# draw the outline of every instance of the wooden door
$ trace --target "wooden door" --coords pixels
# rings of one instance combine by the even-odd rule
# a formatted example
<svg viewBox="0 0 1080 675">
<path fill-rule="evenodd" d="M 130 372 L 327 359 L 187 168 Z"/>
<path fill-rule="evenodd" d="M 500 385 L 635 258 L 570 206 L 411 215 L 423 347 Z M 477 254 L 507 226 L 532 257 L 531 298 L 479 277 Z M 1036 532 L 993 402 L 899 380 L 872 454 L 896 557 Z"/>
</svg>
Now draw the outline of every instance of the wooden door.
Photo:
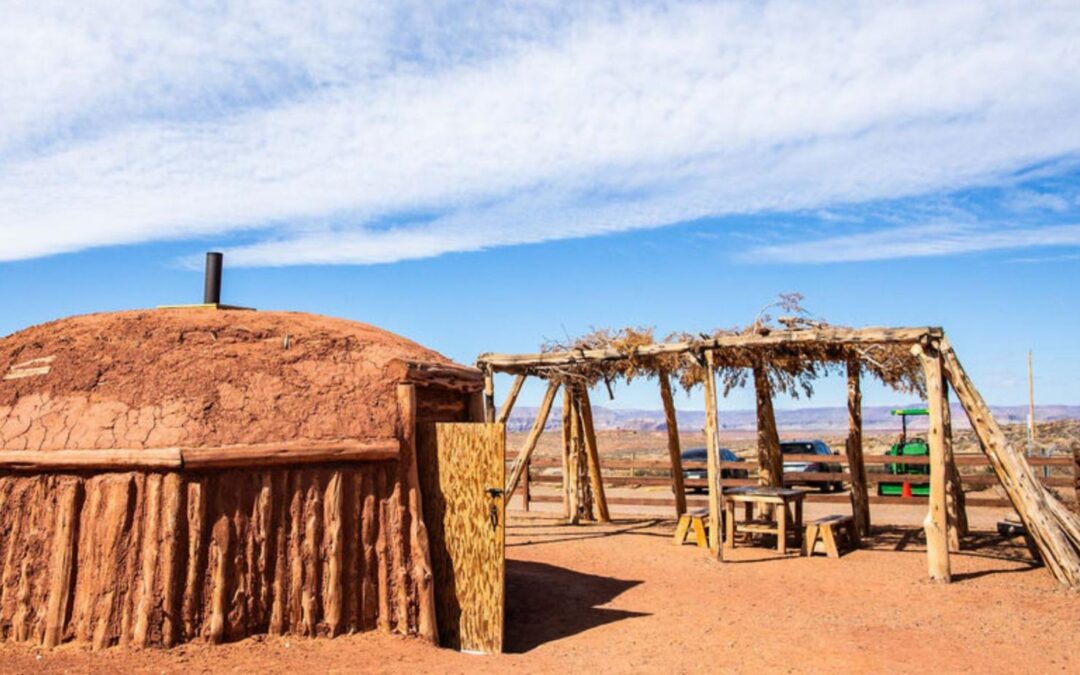
<svg viewBox="0 0 1080 675">
<path fill-rule="evenodd" d="M 437 615 L 441 645 L 468 652 L 497 653 L 502 651 L 504 618 L 505 552 L 505 511 L 502 491 L 505 479 L 505 427 L 501 424 L 465 423 L 422 424 L 418 432 L 418 452 L 425 516 L 431 537 L 432 566 L 435 578 Z"/>
</svg>

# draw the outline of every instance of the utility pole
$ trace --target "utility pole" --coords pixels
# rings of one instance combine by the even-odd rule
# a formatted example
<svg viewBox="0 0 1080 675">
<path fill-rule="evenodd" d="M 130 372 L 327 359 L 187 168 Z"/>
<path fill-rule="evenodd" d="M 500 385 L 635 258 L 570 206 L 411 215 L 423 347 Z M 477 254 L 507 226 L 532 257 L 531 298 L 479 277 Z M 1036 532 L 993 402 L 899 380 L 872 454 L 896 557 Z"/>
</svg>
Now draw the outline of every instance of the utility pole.
<svg viewBox="0 0 1080 675">
<path fill-rule="evenodd" d="M 1033 377 L 1033 361 L 1032 350 L 1029 350 L 1028 357 L 1028 378 L 1029 400 L 1029 456 L 1035 450 L 1037 443 L 1035 419 L 1035 407 Z"/>
</svg>

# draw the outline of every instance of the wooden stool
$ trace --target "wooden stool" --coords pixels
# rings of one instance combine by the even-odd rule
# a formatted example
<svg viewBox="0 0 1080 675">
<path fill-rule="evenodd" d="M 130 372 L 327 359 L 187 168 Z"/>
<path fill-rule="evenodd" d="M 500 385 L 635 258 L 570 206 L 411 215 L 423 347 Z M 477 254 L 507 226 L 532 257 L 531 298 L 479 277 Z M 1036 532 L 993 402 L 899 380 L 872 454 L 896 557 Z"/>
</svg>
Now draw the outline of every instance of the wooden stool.
<svg viewBox="0 0 1080 675">
<path fill-rule="evenodd" d="M 802 554 L 806 556 L 812 555 L 817 541 L 820 535 L 826 554 L 831 558 L 840 558 L 839 550 L 837 546 L 837 533 L 840 533 L 845 541 L 846 546 L 853 549 L 858 547 L 859 543 L 858 535 L 855 529 L 853 517 L 849 515 L 829 515 L 807 523 L 802 549 Z"/>
<path fill-rule="evenodd" d="M 706 531 L 706 523 L 708 520 L 708 509 L 700 509 L 696 511 L 685 513 L 680 516 L 674 538 L 675 545 L 681 545 L 685 543 L 690 528 L 693 527 L 694 534 L 697 546 L 701 548 L 708 548 L 708 543 Z"/>
</svg>

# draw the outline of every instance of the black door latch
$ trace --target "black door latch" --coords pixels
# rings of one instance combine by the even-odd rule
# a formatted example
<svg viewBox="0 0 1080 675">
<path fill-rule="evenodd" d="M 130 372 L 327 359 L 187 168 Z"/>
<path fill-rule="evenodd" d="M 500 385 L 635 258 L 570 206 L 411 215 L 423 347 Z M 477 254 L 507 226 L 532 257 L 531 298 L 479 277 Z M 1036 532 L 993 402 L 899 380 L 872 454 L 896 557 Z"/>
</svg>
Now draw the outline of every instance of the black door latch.
<svg viewBox="0 0 1080 675">
<path fill-rule="evenodd" d="M 497 530 L 499 522 L 499 510 L 496 504 L 493 502 L 490 506 L 489 515 L 493 530 Z M 495 499 L 502 497 L 504 493 L 504 490 L 500 488 L 488 487 L 486 492 L 490 498 Z"/>
</svg>

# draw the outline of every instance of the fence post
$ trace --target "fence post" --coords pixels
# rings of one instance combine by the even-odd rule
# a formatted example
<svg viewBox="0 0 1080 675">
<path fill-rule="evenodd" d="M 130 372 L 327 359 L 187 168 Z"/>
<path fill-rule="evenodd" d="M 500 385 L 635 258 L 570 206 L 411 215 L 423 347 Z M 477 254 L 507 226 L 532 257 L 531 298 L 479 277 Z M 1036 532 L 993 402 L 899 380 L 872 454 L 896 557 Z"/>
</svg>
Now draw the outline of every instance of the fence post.
<svg viewBox="0 0 1080 675">
<path fill-rule="evenodd" d="M 523 475 L 523 491 L 522 495 L 523 499 L 523 508 L 527 513 L 530 509 L 530 500 L 531 496 L 530 485 L 530 481 L 531 457 L 526 459 Z"/>
<path fill-rule="evenodd" d="M 1077 502 L 1080 503 L 1080 442 L 1074 442 L 1072 446 L 1072 452 L 1074 461 L 1073 466 L 1074 482 L 1075 494 Z"/>
</svg>

